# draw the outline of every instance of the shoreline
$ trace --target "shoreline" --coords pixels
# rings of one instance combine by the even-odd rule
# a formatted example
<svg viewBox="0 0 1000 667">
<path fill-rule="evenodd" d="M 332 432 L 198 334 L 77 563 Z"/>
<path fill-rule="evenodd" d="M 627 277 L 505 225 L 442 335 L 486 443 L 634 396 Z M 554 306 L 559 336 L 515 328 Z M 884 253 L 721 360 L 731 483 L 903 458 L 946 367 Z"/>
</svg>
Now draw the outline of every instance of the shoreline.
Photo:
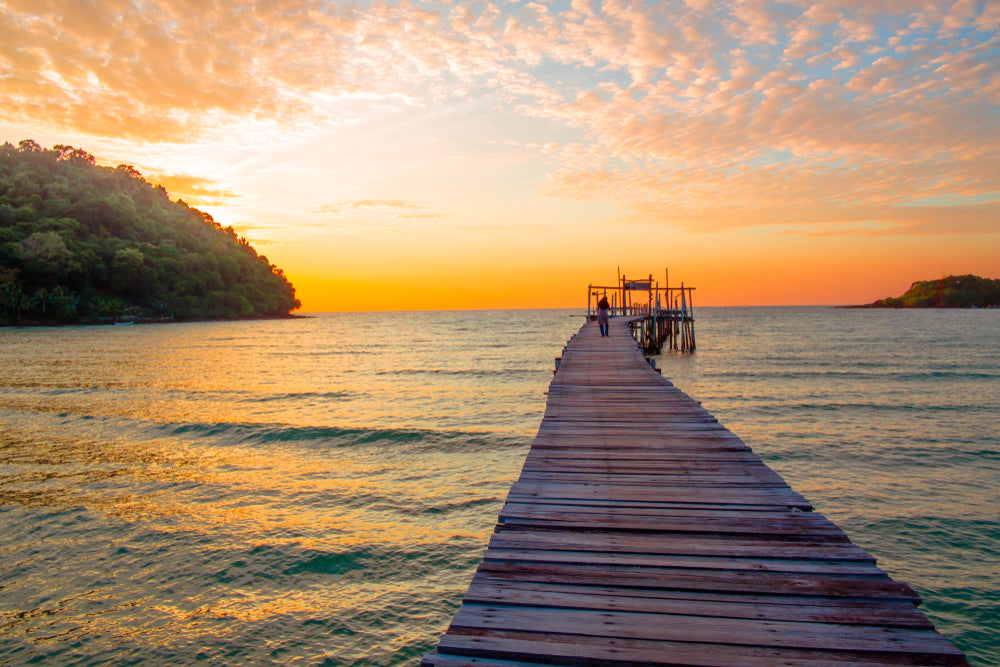
<svg viewBox="0 0 1000 667">
<path fill-rule="evenodd" d="M 928 306 L 883 305 L 871 304 L 862 304 L 860 305 L 850 305 L 834 306 L 834 308 L 843 309 L 867 309 L 890 310 L 990 310 L 1000 308 L 1000 306 L 995 305 L 983 306 L 936 306 L 932 305 Z"/>
</svg>

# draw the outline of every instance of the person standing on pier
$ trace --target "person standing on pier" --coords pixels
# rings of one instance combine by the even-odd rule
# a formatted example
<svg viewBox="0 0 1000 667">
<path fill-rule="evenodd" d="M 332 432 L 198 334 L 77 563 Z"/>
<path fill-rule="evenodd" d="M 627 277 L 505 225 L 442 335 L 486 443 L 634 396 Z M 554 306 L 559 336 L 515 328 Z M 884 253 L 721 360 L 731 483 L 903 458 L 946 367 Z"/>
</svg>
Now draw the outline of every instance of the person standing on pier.
<svg viewBox="0 0 1000 667">
<path fill-rule="evenodd" d="M 604 295 L 598 303 L 598 316 L 597 318 L 602 338 L 609 335 L 609 309 L 610 307 L 606 295 Z"/>
</svg>

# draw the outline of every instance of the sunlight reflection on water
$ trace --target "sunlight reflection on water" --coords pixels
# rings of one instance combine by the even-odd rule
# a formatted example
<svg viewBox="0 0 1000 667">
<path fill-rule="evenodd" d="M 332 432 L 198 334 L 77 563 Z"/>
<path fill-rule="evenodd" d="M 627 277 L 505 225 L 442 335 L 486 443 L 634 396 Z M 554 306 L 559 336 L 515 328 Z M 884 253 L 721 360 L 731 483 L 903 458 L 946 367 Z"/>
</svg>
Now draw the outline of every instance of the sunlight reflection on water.
<svg viewBox="0 0 1000 667">
<path fill-rule="evenodd" d="M 81 658 L 81 664 L 115 661 L 292 663 L 409 664 L 430 645 L 450 619 L 543 409 L 552 356 L 581 322 L 567 314 L 523 313 L 521 327 L 512 331 L 509 314 L 413 314 L 330 315 L 290 321 L 0 331 L 2 470 L 0 516 L 12 529 L 3 538 L 0 660 Z"/>
</svg>

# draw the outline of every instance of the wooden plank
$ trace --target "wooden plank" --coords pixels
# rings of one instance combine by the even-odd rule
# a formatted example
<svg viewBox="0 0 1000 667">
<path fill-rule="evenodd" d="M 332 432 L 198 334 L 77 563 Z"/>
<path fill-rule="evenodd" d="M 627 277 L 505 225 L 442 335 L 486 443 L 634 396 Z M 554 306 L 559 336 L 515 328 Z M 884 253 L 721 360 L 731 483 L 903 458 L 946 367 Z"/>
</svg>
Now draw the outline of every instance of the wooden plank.
<svg viewBox="0 0 1000 667">
<path fill-rule="evenodd" d="M 961 656 L 890 653 L 886 654 L 841 650 L 798 650 L 763 646 L 734 646 L 716 643 L 672 642 L 641 640 L 629 638 L 588 638 L 573 634 L 516 632 L 449 631 L 438 646 L 439 654 L 475 656 L 491 659 L 506 658 L 531 662 L 537 664 L 622 666 L 649 665 L 696 667 L 820 667 L 872 667 L 876 665 L 890 665 L 914 667 L 967 667 L 968 663 Z"/>
<path fill-rule="evenodd" d="M 571 528 L 575 527 L 611 531 L 710 533 L 733 535 L 751 535 L 765 533 L 784 537 L 822 535 L 831 541 L 838 540 L 846 542 L 850 539 L 837 527 L 819 515 L 822 522 L 788 521 L 778 520 L 779 514 L 772 520 L 748 520 L 707 516 L 699 517 L 658 516 L 647 514 L 627 514 L 592 512 L 547 512 L 543 510 L 519 512 L 505 507 L 500 516 L 500 524 L 507 528 L 521 526 L 556 528 Z M 515 507 L 525 507 L 522 503 Z"/>
<path fill-rule="evenodd" d="M 584 520 L 594 517 L 667 519 L 721 522 L 728 521 L 738 528 L 737 523 L 748 523 L 769 522 L 777 526 L 831 528 L 836 526 L 820 513 L 783 510 L 785 511 L 751 510 L 744 506 L 738 509 L 727 509 L 726 505 L 716 505 L 710 509 L 692 508 L 679 504 L 641 508 L 625 503 L 621 505 L 614 499 L 607 498 L 601 506 L 582 506 L 570 504 L 561 504 L 557 497 L 543 503 L 521 502 L 511 499 L 501 511 L 501 517 L 543 518 L 573 520 Z M 745 486 L 744 491 L 755 490 Z"/>
<path fill-rule="evenodd" d="M 476 574 L 495 581 L 526 581 L 538 583 L 555 583 L 586 584 L 598 582 L 624 587 L 752 594 L 770 594 L 786 596 L 825 596 L 835 598 L 891 599 L 917 602 L 921 599 L 909 586 L 884 576 L 811 574 L 807 576 L 778 572 L 750 571 L 737 571 L 727 572 L 709 569 L 655 567 L 633 568 L 588 564 L 496 562 L 483 560 Z"/>
<path fill-rule="evenodd" d="M 729 558 L 704 556 L 677 556 L 658 554 L 629 554 L 617 552 L 527 550 L 490 548 L 484 556 L 484 562 L 491 562 L 601 565 L 616 565 L 632 567 L 687 568 L 700 570 L 711 569 L 729 572 L 747 571 L 798 574 L 854 574 L 865 575 L 876 574 L 885 575 L 883 571 L 867 562 L 842 562 L 808 559 Z"/>
<path fill-rule="evenodd" d="M 463 604 L 454 617 L 451 627 L 477 629 L 578 635 L 599 638 L 627 638 L 671 642 L 717 643 L 726 645 L 825 650 L 829 651 L 892 652 L 901 644 L 909 646 L 916 653 L 954 656 L 962 654 L 932 631 L 924 629 L 829 623 L 794 622 L 738 618 L 713 618 L 709 624 L 703 617 L 618 611 L 603 611 Z"/>
<path fill-rule="evenodd" d="M 804 498 L 787 488 L 747 489 L 736 490 L 717 486 L 703 486 L 680 489 L 665 487 L 652 488 L 629 485 L 591 484 L 540 484 L 518 481 L 513 484 L 508 496 L 509 502 L 519 498 L 580 499 L 653 500 L 661 502 L 711 502 L 719 504 L 741 504 L 749 502 L 807 508 L 812 508 Z"/>
<path fill-rule="evenodd" d="M 579 584 L 556 582 L 535 582 L 512 579 L 500 580 L 477 574 L 469 585 L 495 585 L 506 590 L 552 591 L 557 592 L 578 593 L 590 596 L 616 596 L 667 600 L 682 599 L 723 602 L 741 602 L 749 604 L 759 604 L 797 606 L 805 605 L 838 608 L 846 606 L 898 609 L 907 605 L 916 613 L 920 613 L 908 600 L 877 598 L 836 598 L 820 595 L 810 596 L 806 595 L 790 596 L 771 593 L 753 594 L 738 592 L 671 589 L 617 586 L 610 582 L 592 582 Z"/>
<path fill-rule="evenodd" d="M 621 446 L 614 448 L 583 447 L 579 446 L 573 448 L 546 450 L 532 449 L 524 460 L 528 470 L 535 466 L 631 467 L 644 465 L 667 468 L 700 470 L 716 467 L 721 469 L 767 467 L 751 452 L 734 451 L 729 449 L 720 451 L 706 448 L 698 448 L 689 452 L 674 448 L 670 450 L 658 451 L 652 448 L 638 448 L 631 450 Z"/>
<path fill-rule="evenodd" d="M 629 517 L 692 519 L 702 522 L 727 520 L 754 523 L 760 522 L 779 523 L 794 526 L 806 526 L 822 528 L 834 528 L 834 524 L 821 514 L 812 512 L 791 511 L 786 508 L 777 510 L 757 510 L 748 505 L 733 509 L 723 505 L 715 505 L 708 508 L 693 508 L 687 505 L 651 506 L 642 507 L 624 503 L 619 511 L 617 503 L 608 502 L 598 506 L 563 505 L 556 502 L 544 503 L 525 503 L 510 501 L 501 510 L 500 517 L 540 517 L 557 518 L 564 514 L 585 519 L 597 516 L 609 516 L 613 513 Z"/>
<path fill-rule="evenodd" d="M 543 663 L 521 661 L 450 655 L 429 654 L 424 656 L 420 663 L 421 667 L 532 667 Z"/>
<path fill-rule="evenodd" d="M 520 582 L 502 585 L 482 579 L 473 581 L 463 599 L 463 603 L 642 612 L 718 618 L 741 618 L 823 623 L 860 624 L 932 629 L 933 625 L 909 602 L 849 600 L 833 604 L 826 598 L 790 598 L 708 595 L 696 592 L 673 592 L 661 594 L 645 591 L 607 587 L 554 586 Z"/>
<path fill-rule="evenodd" d="M 590 471 L 577 471 L 531 470 L 522 472 L 518 481 L 540 483 L 552 482 L 561 483 L 572 483 L 642 485 L 671 486 L 695 484 L 700 485 L 736 486 L 751 485 L 762 487 L 786 487 L 784 481 L 771 471 L 756 472 L 747 470 L 740 474 L 714 474 L 708 470 L 696 475 L 688 473 L 664 472 L 652 475 L 649 470 L 633 469 L 628 472 Z"/>
<path fill-rule="evenodd" d="M 503 530 L 490 537 L 489 548 L 531 549 L 610 552 L 625 554 L 646 554 L 746 558 L 814 559 L 832 561 L 849 561 L 875 563 L 875 559 L 851 542 L 807 542 L 779 539 L 772 536 L 745 536 L 741 539 L 712 535 L 670 535 L 576 531 L 547 531 Z"/>
<path fill-rule="evenodd" d="M 629 507 L 640 508 L 649 508 L 707 510 L 718 510 L 727 511 L 744 509 L 750 511 L 785 513 L 789 510 L 788 505 L 769 502 L 759 502 L 755 504 L 743 503 L 714 503 L 708 500 L 700 502 L 696 502 L 689 500 L 676 502 L 657 500 L 632 500 L 589 498 L 585 499 L 565 498 L 535 498 L 529 499 L 533 504 L 540 507 L 551 505 L 567 507 L 596 508 L 604 508 L 608 511 L 623 511 Z M 524 498 L 509 497 L 509 502 L 530 502 Z"/>
</svg>

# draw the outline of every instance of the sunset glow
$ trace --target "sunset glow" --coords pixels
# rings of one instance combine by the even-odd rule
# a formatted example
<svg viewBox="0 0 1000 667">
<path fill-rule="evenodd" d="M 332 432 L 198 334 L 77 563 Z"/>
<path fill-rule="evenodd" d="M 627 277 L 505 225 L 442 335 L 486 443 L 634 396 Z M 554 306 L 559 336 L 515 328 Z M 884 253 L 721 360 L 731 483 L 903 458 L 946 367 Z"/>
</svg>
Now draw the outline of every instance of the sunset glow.
<svg viewBox="0 0 1000 667">
<path fill-rule="evenodd" d="M 103 164 L 132 164 L 149 180 L 234 228 L 290 277 L 306 311 L 465 308 L 585 307 L 587 283 L 614 281 L 617 269 L 696 285 L 698 305 L 863 303 L 901 294 L 913 281 L 960 272 L 1000 278 L 1000 1 L 709 0 L 526 2 L 281 2 L 98 0 L 0 0 L 0 141 L 69 144 L 88 150 Z"/>
</svg>

